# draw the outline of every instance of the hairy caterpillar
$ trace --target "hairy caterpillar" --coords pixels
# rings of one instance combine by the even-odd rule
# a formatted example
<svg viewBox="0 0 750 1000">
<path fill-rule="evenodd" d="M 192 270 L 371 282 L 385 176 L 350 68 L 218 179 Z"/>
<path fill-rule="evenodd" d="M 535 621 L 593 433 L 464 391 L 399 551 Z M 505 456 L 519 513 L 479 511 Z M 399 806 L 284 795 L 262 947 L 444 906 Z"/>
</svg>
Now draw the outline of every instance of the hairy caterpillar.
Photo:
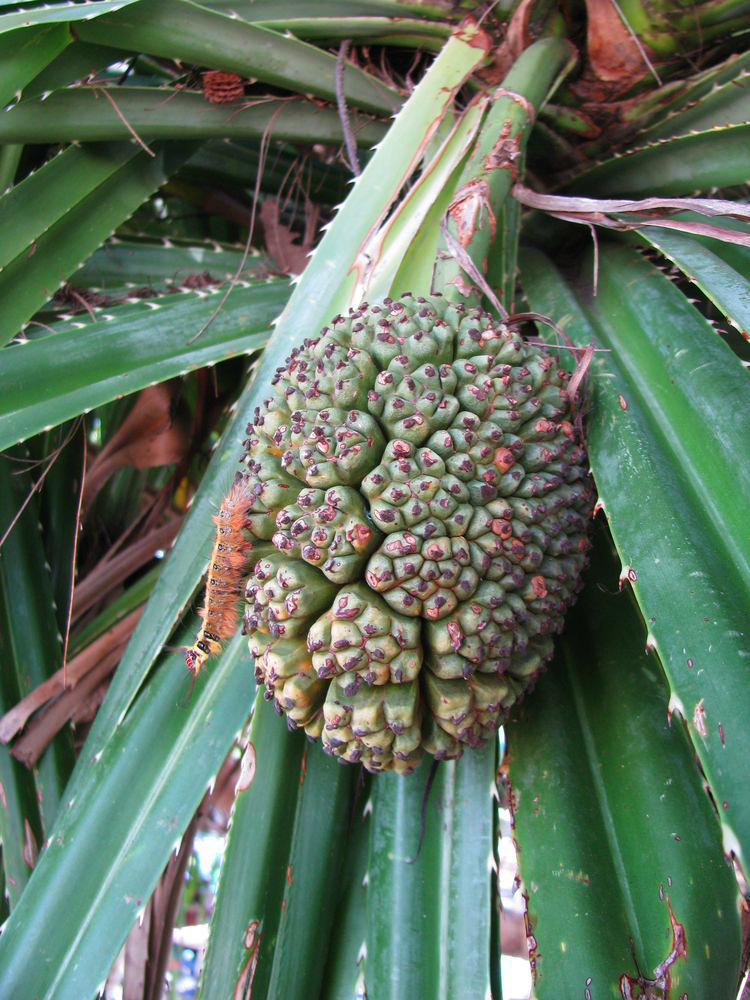
<svg viewBox="0 0 750 1000">
<path fill-rule="evenodd" d="M 237 604 L 241 594 L 242 577 L 251 544 L 244 535 L 248 511 L 252 505 L 253 495 L 247 476 L 239 472 L 213 521 L 216 525 L 216 537 L 209 564 L 203 608 L 199 612 L 203 622 L 193 645 L 184 652 L 187 669 L 196 677 L 209 657 L 221 651 L 221 641 L 232 637 L 236 630 L 238 617 Z"/>
</svg>

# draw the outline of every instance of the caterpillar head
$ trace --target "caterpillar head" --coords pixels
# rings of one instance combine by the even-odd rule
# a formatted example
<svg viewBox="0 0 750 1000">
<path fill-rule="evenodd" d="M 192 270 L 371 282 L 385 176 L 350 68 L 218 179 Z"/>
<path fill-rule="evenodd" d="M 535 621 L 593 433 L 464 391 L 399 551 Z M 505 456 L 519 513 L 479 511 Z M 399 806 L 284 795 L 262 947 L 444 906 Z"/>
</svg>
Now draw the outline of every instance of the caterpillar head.
<svg viewBox="0 0 750 1000">
<path fill-rule="evenodd" d="M 185 662 L 188 670 L 195 679 L 197 677 L 207 658 L 207 654 L 195 646 L 185 650 Z"/>
</svg>

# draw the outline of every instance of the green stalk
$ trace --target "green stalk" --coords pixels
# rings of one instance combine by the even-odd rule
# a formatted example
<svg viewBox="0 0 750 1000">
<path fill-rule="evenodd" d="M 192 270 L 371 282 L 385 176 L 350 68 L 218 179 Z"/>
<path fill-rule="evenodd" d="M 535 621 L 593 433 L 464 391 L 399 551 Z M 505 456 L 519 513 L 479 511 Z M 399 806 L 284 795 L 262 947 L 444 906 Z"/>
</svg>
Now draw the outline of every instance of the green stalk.
<svg viewBox="0 0 750 1000">
<path fill-rule="evenodd" d="M 487 273 L 489 251 L 502 220 L 503 205 L 522 168 L 525 145 L 536 115 L 561 78 L 573 65 L 573 50 L 568 42 L 560 39 L 544 39 L 531 46 L 520 56 L 496 93 L 474 149 L 459 180 L 446 220 L 448 233 L 468 255 L 481 273 Z M 444 240 L 437 256 L 433 287 L 455 301 L 463 300 L 477 305 L 481 298 L 481 290 L 471 287 L 449 245 Z"/>
<path fill-rule="evenodd" d="M 427 232 L 434 230 L 427 220 L 433 221 L 437 210 L 444 207 L 437 217 L 437 224 L 448 205 L 442 206 L 445 199 L 450 199 L 454 189 L 455 177 L 475 139 L 487 104 L 486 100 L 480 100 L 472 103 L 426 164 L 419 178 L 385 224 L 367 245 L 365 253 L 370 262 L 369 268 L 362 281 L 362 296 L 371 300 L 406 291 L 428 294 L 434 249 L 428 255 L 422 246 L 415 248 L 414 241 Z M 395 288 L 397 271 L 409 266 L 413 257 L 424 263 L 427 280 Z"/>
</svg>

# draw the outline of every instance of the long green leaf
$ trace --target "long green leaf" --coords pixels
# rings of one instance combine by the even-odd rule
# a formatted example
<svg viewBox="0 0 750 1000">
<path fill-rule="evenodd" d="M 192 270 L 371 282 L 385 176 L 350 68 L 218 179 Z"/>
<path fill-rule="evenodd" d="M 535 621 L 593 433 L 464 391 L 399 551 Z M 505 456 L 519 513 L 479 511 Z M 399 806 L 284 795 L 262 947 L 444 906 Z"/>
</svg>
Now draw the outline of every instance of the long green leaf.
<svg viewBox="0 0 750 1000">
<path fill-rule="evenodd" d="M 252 682 L 245 642 L 237 637 L 215 668 L 197 681 L 190 706 L 179 706 L 187 685 L 186 673 L 173 658 L 163 665 L 95 762 L 87 761 L 89 780 L 84 796 L 66 797 L 65 811 L 0 941 L 0 991 L 5 996 L 50 998 L 91 996 L 97 992 L 136 917 L 140 914 L 169 857 L 247 715 L 251 704 Z"/>
<path fill-rule="evenodd" d="M 267 134 L 278 140 L 311 144 L 339 145 L 342 138 L 341 121 L 335 110 L 318 108 L 302 99 L 273 98 L 234 107 L 209 104 L 200 93 L 170 91 L 146 87 L 126 87 L 106 90 L 116 103 L 116 108 L 107 100 L 101 88 L 81 87 L 55 92 L 45 100 L 24 100 L 0 116 L 0 141 L 25 143 L 117 140 L 130 138 L 133 129 L 145 143 L 160 139 L 187 140 L 232 137 L 240 139 L 261 139 Z M 375 120 L 352 117 L 356 141 L 365 147 L 378 141 L 385 133 L 385 124 Z"/>
<path fill-rule="evenodd" d="M 289 286 L 285 280 L 245 287 L 234 286 L 209 327 L 194 343 L 189 342 L 214 315 L 226 291 L 215 288 L 210 295 L 186 292 L 136 304 L 112 307 L 107 317 L 92 323 L 86 314 L 74 322 L 56 324 L 64 330 L 5 350 L 0 382 L 0 448 L 119 397 L 158 382 L 237 355 L 257 351 L 267 342 L 270 326 L 288 298 Z"/>
<path fill-rule="evenodd" d="M 368 879 L 369 851 L 369 807 L 364 803 L 369 788 L 364 783 L 356 802 L 347 838 L 347 847 L 344 862 L 339 867 L 339 877 L 344 890 L 341 901 L 334 909 L 336 927 L 335 940 L 330 946 L 320 994 L 321 1000 L 353 1000 L 364 995 L 364 969 L 366 958 L 366 887 Z"/>
<path fill-rule="evenodd" d="M 77 516 L 83 470 L 83 450 L 86 428 L 82 424 L 78 429 L 71 424 L 63 424 L 43 436 L 41 450 L 43 458 L 55 458 L 44 480 L 44 487 L 41 494 L 41 510 L 45 551 L 50 570 L 57 625 L 62 636 L 66 629 L 72 588 Z"/>
<path fill-rule="evenodd" d="M 103 44 L 114 43 L 137 51 L 230 72 L 299 93 L 336 102 L 336 57 L 299 40 L 241 20 L 218 13 L 189 0 L 158 0 L 159 3 L 143 4 L 80 25 L 78 36 L 85 41 Z M 391 115 L 402 103 L 401 96 L 376 78 L 357 67 L 349 66 L 344 75 L 344 90 L 347 102 L 355 107 L 378 114 Z"/>
<path fill-rule="evenodd" d="M 0 832 L 5 888 L 11 909 L 15 908 L 26 885 L 36 859 L 36 852 L 43 842 L 44 832 L 33 774 L 12 757 L 8 747 L 0 745 Z M 28 575 L 32 570 L 16 561 L 24 553 L 17 534 L 11 534 L 0 552 L 0 660 L 4 666 L 0 673 L 0 711 L 7 712 L 22 696 L 19 683 L 20 664 L 19 659 L 23 652 L 22 637 L 14 626 L 14 589 L 19 573 Z M 0 471 L 0 531 L 4 534 L 18 511 L 20 502 L 15 489 L 7 457 Z M 20 614 L 27 620 L 28 607 L 22 603 Z M 29 528 L 28 515 L 21 529 Z M 32 508 L 31 517 L 36 513 Z"/>
<path fill-rule="evenodd" d="M 433 761 L 428 759 L 411 777 L 384 776 L 374 782 L 368 891 L 367 992 L 380 1000 L 405 997 L 435 998 L 459 996 L 487 997 L 490 983 L 490 950 L 500 945 L 490 940 L 491 905 L 489 860 L 492 854 L 495 758 L 495 746 L 493 741 L 484 750 L 467 753 L 458 762 L 440 762 L 426 812 L 426 833 L 420 851 L 420 831 L 426 782 Z"/>
<path fill-rule="evenodd" d="M 132 286 L 153 287 L 165 284 L 181 285 L 189 276 L 207 271 L 212 278 L 225 280 L 234 276 L 242 266 L 242 276 L 247 278 L 254 272 L 268 267 L 267 258 L 250 254 L 243 263 L 244 252 L 241 247 L 213 243 L 193 244 L 159 243 L 153 240 L 140 240 L 115 238 L 100 247 L 70 279 L 69 283 L 75 287 L 124 290 Z"/>
<path fill-rule="evenodd" d="M 708 249 L 726 263 L 735 271 L 744 276 L 750 275 L 750 247 L 740 245 L 702 235 L 692 235 L 694 240 Z M 711 225 L 719 228 L 737 232 L 747 233 L 747 226 L 745 222 L 727 217 L 714 217 L 711 221 Z M 705 222 L 705 218 L 691 212 L 676 213 L 675 218 L 694 222 L 698 221 Z"/>
<path fill-rule="evenodd" d="M 641 149 L 626 152 L 586 171 L 571 185 L 570 192 L 591 197 L 619 197 L 623 198 L 689 196 L 699 190 L 745 184 L 748 176 L 748 156 L 750 152 L 750 125 L 736 125 L 663 140 Z"/>
<path fill-rule="evenodd" d="M 49 299 L 66 277 L 76 270 L 85 258 L 157 188 L 194 151 L 190 144 L 171 143 L 151 157 L 131 145 L 126 151 L 118 146 L 111 155 L 106 148 L 99 152 L 107 160 L 114 155 L 116 170 L 104 170 L 89 186 L 88 192 L 75 203 L 65 202 L 68 211 L 57 215 L 56 220 L 33 241 L 26 251 L 17 254 L 0 272 L 0 294 L 5 302 L 0 323 L 0 344 L 9 341 L 40 307 Z M 4 197 L 13 200 L 13 211 L 33 210 L 32 176 L 29 186 L 19 185 Z M 34 193 L 39 185 L 33 185 Z"/>
<path fill-rule="evenodd" d="M 6 890 L 6 876 L 3 863 L 2 849 L 0 846 L 0 918 L 4 923 L 10 913 L 9 896 Z"/>
<path fill-rule="evenodd" d="M 514 826 L 534 943 L 535 995 L 542 999 L 586 995 L 595 1000 L 646 995 L 647 980 L 652 980 L 650 996 L 733 998 L 736 994 L 740 946 L 736 883 L 730 864 L 724 859 L 716 813 L 706 795 L 681 721 L 667 718 L 668 692 L 658 663 L 643 651 L 644 627 L 628 593 L 617 594 L 618 567 L 610 552 L 606 532 L 600 529 L 595 564 L 580 602 L 570 618 L 559 652 L 533 696 L 516 711 L 508 729 L 510 778 L 513 786 Z"/>
<path fill-rule="evenodd" d="M 438 6 L 392 2 L 369 3 L 305 2 L 284 2 L 258 3 L 253 0 L 241 0 L 230 5 L 217 0 L 210 0 L 203 5 L 216 10 L 229 10 L 245 20 L 281 32 L 287 32 L 299 38 L 326 41 L 346 39 L 362 44 L 404 45 L 429 51 L 442 45 L 451 30 L 451 25 L 446 19 L 451 12 Z"/>
<path fill-rule="evenodd" d="M 69 2 L 53 3 L 0 14 L 0 33 L 11 32 L 30 27 L 53 23 L 61 23 L 92 19 L 112 12 L 136 1 L 134 0 L 91 0 L 84 5 Z"/>
<path fill-rule="evenodd" d="M 748 54 L 733 53 L 726 60 L 684 80 L 671 80 L 655 90 L 647 90 L 625 102 L 621 110 L 622 134 L 636 137 L 637 142 L 642 143 L 645 138 L 654 139 L 671 137 L 707 127 L 736 123 L 736 119 L 724 117 L 723 108 L 731 109 L 738 97 L 737 90 L 744 91 L 744 78 L 750 63 Z M 605 129 L 605 136 L 586 144 L 586 155 L 609 155 L 612 144 L 611 132 Z M 712 109 L 702 124 L 698 124 L 707 109 Z M 736 91 L 733 96 L 726 89 L 727 85 Z"/>
<path fill-rule="evenodd" d="M 244 975 L 255 996 L 265 996 L 271 972 L 285 886 L 294 819 L 301 782 L 301 764 L 304 747 L 303 735 L 291 736 L 259 691 L 244 753 L 239 787 L 233 807 L 230 831 L 222 864 L 200 990 L 201 1000 L 221 1000 L 234 994 Z"/>
<path fill-rule="evenodd" d="M 85 43 L 75 39 L 53 60 L 31 80 L 24 89 L 24 98 L 29 99 L 87 79 L 93 74 L 99 74 L 112 64 L 132 58 L 133 54 L 124 49 L 119 49 Z"/>
<path fill-rule="evenodd" d="M 412 16 L 432 20 L 443 20 L 447 14 L 445 5 L 439 0 L 428 2 L 421 0 L 208 0 L 205 6 L 219 10 L 234 10 L 240 16 L 250 21 L 260 20 L 267 21 L 277 18 L 281 21 L 293 20 L 303 15 L 317 18 L 377 16 L 390 17 L 403 17 Z"/>
<path fill-rule="evenodd" d="M 708 94 L 692 102 L 688 108 L 675 114 L 662 116 L 650 127 L 645 131 L 644 137 L 651 141 L 707 130 L 718 125 L 725 126 L 745 123 L 750 117 L 750 98 L 747 92 L 746 82 L 747 74 L 739 64 L 736 68 L 736 78 L 714 87 Z"/>
<path fill-rule="evenodd" d="M 335 944 L 335 912 L 333 906 L 320 908 L 320 901 L 329 898 L 334 904 L 340 898 L 342 889 L 340 881 L 342 847 L 345 842 L 350 816 L 350 795 L 356 776 L 356 769 L 324 755 L 317 746 L 308 755 L 302 776 L 284 893 L 267 997 L 317 996 L 323 979 L 324 961 L 332 932 Z M 316 915 L 314 920 L 309 919 L 313 911 Z"/>
<path fill-rule="evenodd" d="M 280 32 L 291 34 L 298 38 L 330 41 L 348 39 L 363 44 L 403 45 L 428 50 L 441 46 L 452 27 L 446 20 L 452 14 L 442 6 L 384 0 L 380 2 L 345 2 L 310 0 L 303 2 L 273 0 L 269 3 L 252 0 L 208 0 L 204 6 Z"/>
<path fill-rule="evenodd" d="M 641 236 L 670 260 L 698 287 L 746 338 L 750 338 L 750 267 L 742 273 L 736 270 L 721 257 L 704 244 L 685 234 L 655 227 L 646 226 L 639 230 Z"/>
<path fill-rule="evenodd" d="M 65 26 L 61 24 L 54 24 L 30 28 L 15 32 L 0 34 L 0 108 L 13 98 L 20 95 L 27 83 L 46 67 L 69 43 L 72 39 Z M 0 31 L 2 28 L 2 17 L 0 17 Z"/>
<path fill-rule="evenodd" d="M 560 322 L 576 345 L 596 344 L 611 351 L 594 357 L 587 447 L 599 494 L 623 563 L 623 581 L 632 586 L 648 626 L 648 644 L 658 652 L 669 682 L 673 708 L 685 716 L 700 761 L 720 810 L 726 849 L 740 856 L 750 850 L 750 780 L 746 764 L 750 751 L 746 720 L 750 717 L 750 656 L 746 636 L 747 607 L 750 600 L 745 498 L 750 491 L 747 466 L 737 462 L 750 435 L 750 386 L 741 363 L 669 280 L 629 248 L 607 248 L 601 253 L 598 297 L 593 301 L 588 291 L 570 287 L 539 251 L 524 250 L 521 264 L 523 285 L 532 307 Z"/>
<path fill-rule="evenodd" d="M 43 843 L 43 830 L 39 809 L 36 786 L 31 772 L 13 758 L 8 747 L 0 746 L 0 836 L 2 840 L 2 858 L 4 877 L 4 889 L 10 909 L 15 908 L 28 881 L 35 861 L 37 848 Z M 7 711 L 17 702 L 20 696 L 12 672 L 3 670 L 0 680 L 0 710 Z M 4 662 L 9 662 L 10 655 L 5 636 L 8 620 L 8 611 L 3 605 L 0 609 L 0 621 L 4 627 L 0 631 L 0 652 Z"/>
<path fill-rule="evenodd" d="M 4 195 L 0 200 L 3 222 L 4 238 L 0 247 L 0 268 L 4 268 L 22 253 L 32 256 L 35 242 L 79 204 L 100 184 L 105 183 L 136 155 L 137 151 L 131 143 L 75 147 L 69 148 L 49 161 L 41 168 Z"/>
<path fill-rule="evenodd" d="M 439 49 L 450 32 L 451 26 L 446 23 L 431 23 L 416 19 L 403 17 L 363 17 L 344 16 L 340 17 L 297 17 L 283 21 L 277 18 L 254 22 L 267 28 L 279 31 L 288 31 L 296 37 L 308 40 L 317 40 L 322 43 L 345 39 L 364 45 L 371 44 L 396 46 L 401 45 L 428 51 Z"/>
<path fill-rule="evenodd" d="M 34 496 L 24 509 L 0 552 L 0 584 L 6 648 L 3 658 L 3 672 L 15 675 L 18 696 L 22 697 L 49 678 L 61 665 L 62 653 L 54 604 L 51 575 L 46 561 L 39 521 L 38 497 Z M 72 742 L 69 731 L 57 735 L 40 759 L 34 773 L 44 836 L 50 834 L 64 788 L 74 763 Z M 25 449 L 14 449 L 0 465 L 0 522 L 3 534 L 26 500 L 33 484 L 29 474 L 23 470 L 30 453 Z"/>
</svg>

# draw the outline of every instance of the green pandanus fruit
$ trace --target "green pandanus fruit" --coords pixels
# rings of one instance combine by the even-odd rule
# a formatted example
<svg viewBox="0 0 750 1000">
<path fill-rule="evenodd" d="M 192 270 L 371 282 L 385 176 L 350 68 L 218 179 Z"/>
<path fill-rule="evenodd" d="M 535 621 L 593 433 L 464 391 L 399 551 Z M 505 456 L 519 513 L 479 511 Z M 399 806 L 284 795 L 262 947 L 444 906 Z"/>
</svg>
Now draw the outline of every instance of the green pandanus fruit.
<svg viewBox="0 0 750 1000">
<path fill-rule="evenodd" d="M 351 311 L 293 353 L 274 378 L 274 396 L 257 409 L 246 443 L 247 484 L 253 495 L 247 520 L 254 537 L 272 542 L 277 552 L 256 562 L 247 585 L 244 624 L 255 659 L 257 680 L 292 728 L 301 727 L 331 754 L 375 771 L 411 772 L 425 750 L 438 758 L 453 758 L 486 740 L 533 684 L 552 654 L 552 640 L 577 592 L 588 549 L 587 526 L 595 500 L 584 451 L 572 425 L 567 373 L 547 354 L 480 309 L 409 295 Z"/>
</svg>

